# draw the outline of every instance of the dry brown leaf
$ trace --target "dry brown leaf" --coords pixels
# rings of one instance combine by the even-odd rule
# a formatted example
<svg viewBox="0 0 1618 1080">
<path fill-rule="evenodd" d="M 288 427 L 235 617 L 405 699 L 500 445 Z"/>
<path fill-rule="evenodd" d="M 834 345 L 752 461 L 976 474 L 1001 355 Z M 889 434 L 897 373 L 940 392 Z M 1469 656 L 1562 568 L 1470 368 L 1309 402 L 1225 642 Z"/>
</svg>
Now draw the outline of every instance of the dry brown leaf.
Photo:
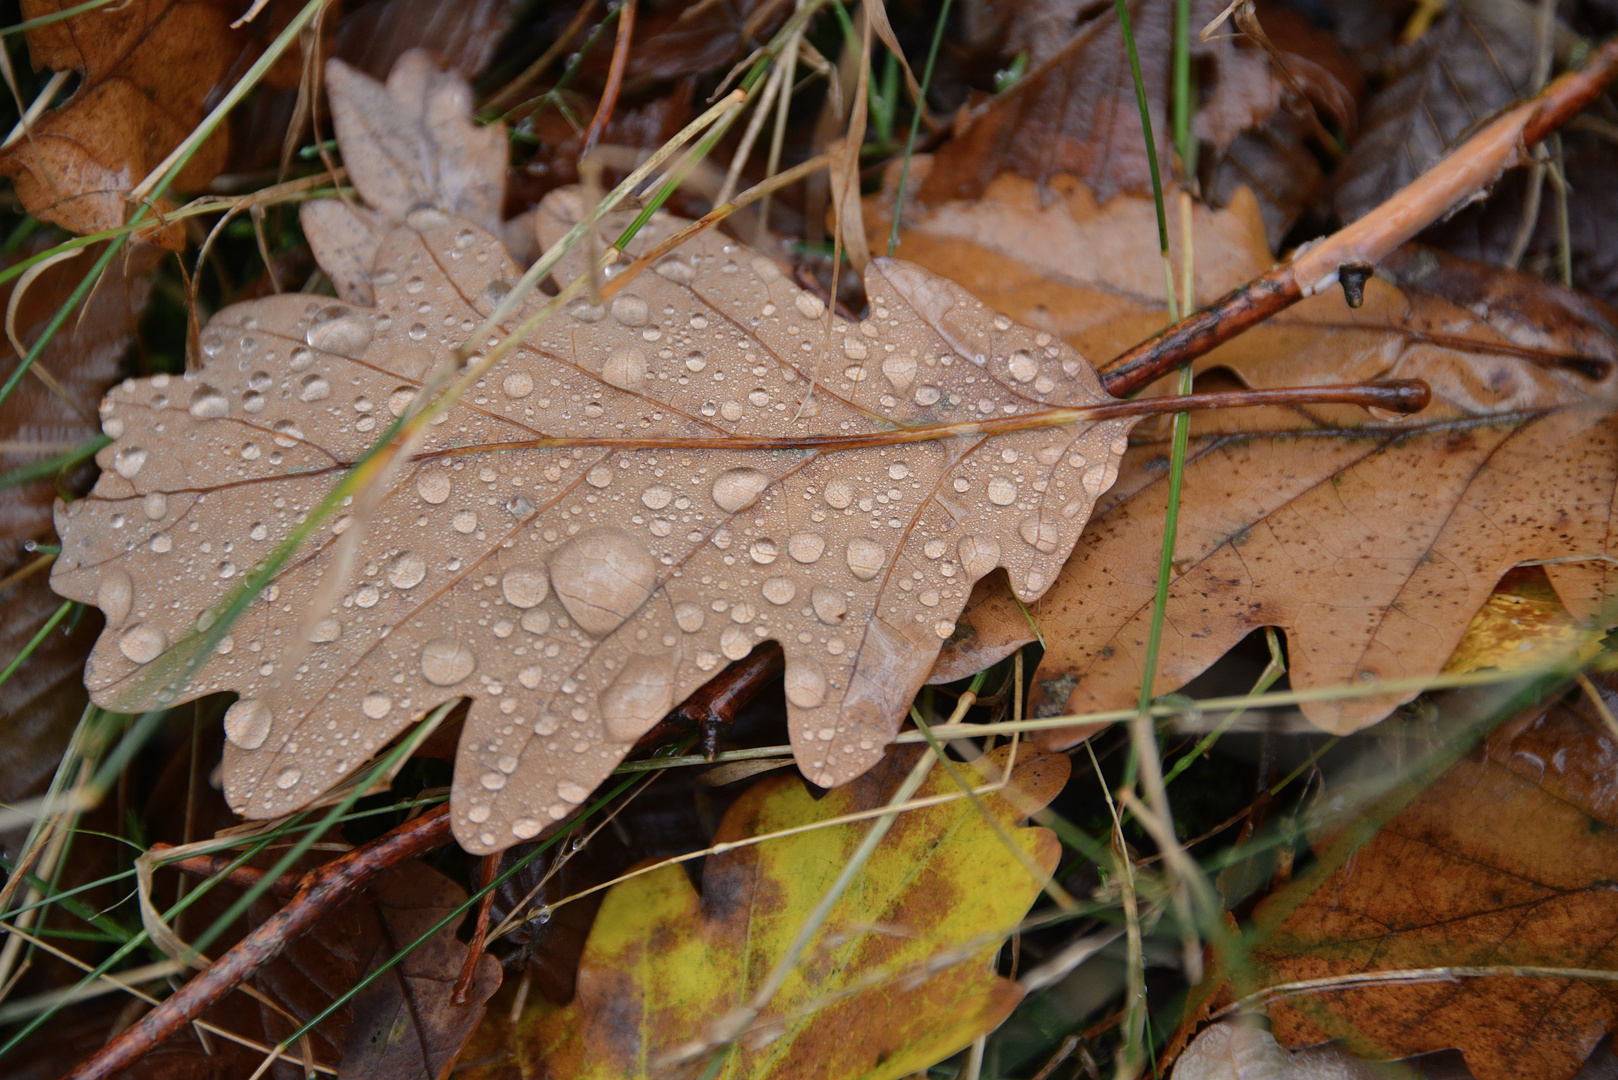
<svg viewBox="0 0 1618 1080">
<path fill-rule="evenodd" d="M 1125 448 L 1128 419 L 1012 431 L 1053 408 L 1110 402 L 1079 353 L 986 308 L 959 287 L 903 262 L 877 261 L 866 277 L 873 315 L 860 325 L 833 318 L 829 358 L 825 307 L 766 260 L 705 233 L 598 308 L 579 302 L 543 327 L 447 413 L 381 501 L 350 580 L 331 609 L 305 621 L 347 516 L 282 571 L 180 695 L 235 689 L 223 775 L 232 806 L 251 817 L 279 816 L 316 798 L 432 705 L 473 695 L 460 747 L 453 798 L 456 835 L 473 852 L 499 851 L 567 816 L 663 714 L 720 668 L 768 639 L 784 647 L 791 737 L 804 772 L 822 786 L 845 783 L 878 761 L 977 578 L 1002 565 L 1023 597 L 1036 598 L 1054 578 Z M 419 208 L 381 243 L 374 272 L 375 311 L 288 295 L 231 307 L 208 325 L 199 371 L 123 384 L 103 404 L 104 427 L 117 441 L 98 456 L 104 472 L 90 498 L 63 508 L 55 588 L 104 609 L 110 619 L 85 674 L 95 700 L 131 708 L 158 698 L 170 666 L 155 662 L 316 504 L 503 293 L 516 272 L 498 241 L 466 220 Z M 548 197 L 541 230 L 565 231 L 580 208 L 574 192 Z M 663 214 L 629 245 L 632 255 L 681 225 Z M 303 621 L 314 625 L 296 672 L 280 668 Z M 891 446 L 898 425 L 932 425 L 924 441 Z"/>
<path fill-rule="evenodd" d="M 82 80 L 73 97 L 32 124 L 31 133 L 0 154 L 0 174 L 13 177 L 17 194 L 30 214 L 79 234 L 114 228 L 128 217 L 127 193 L 171 152 L 204 117 L 216 89 L 261 51 L 263 23 L 232 31 L 230 24 L 241 12 L 241 4 L 228 0 L 128 0 L 30 30 L 26 37 L 34 67 L 82 73 Z M 223 168 L 228 148 L 224 132 L 206 140 L 174 180 L 177 191 L 203 188 Z M 71 0 L 22 0 L 24 19 L 47 15 L 72 6 Z"/>
<path fill-rule="evenodd" d="M 369 307 L 375 302 L 370 273 L 383 237 L 415 208 L 428 205 L 465 218 L 486 231 L 499 235 L 507 159 L 505 128 L 500 122 L 481 127 L 470 122 L 471 93 L 464 76 L 440 70 L 429 52 L 416 48 L 404 53 L 383 85 L 334 58 L 325 67 L 334 125 L 352 182 L 366 206 L 332 198 L 307 202 L 300 207 L 300 222 L 316 257 L 344 301 Z"/>
<path fill-rule="evenodd" d="M 1618 921 L 1618 895 L 1612 888 L 1618 821 L 1611 782 L 1618 759 L 1612 734 L 1584 698 L 1507 724 L 1416 799 L 1278 925 L 1271 901 L 1256 910 L 1255 923 L 1274 932 L 1254 954 L 1260 986 L 1377 971 L 1512 965 L 1611 970 L 1618 961 L 1612 928 Z M 1364 1056 L 1401 1057 L 1448 1048 L 1461 1049 L 1472 1074 L 1482 1080 L 1565 1080 L 1575 1074 L 1596 1043 L 1618 1023 L 1618 985 L 1605 981 L 1506 975 L 1314 990 L 1270 1003 L 1275 1036 L 1287 1046 L 1313 1045 L 1338 1036 Z"/>
<path fill-rule="evenodd" d="M 1118 192 L 1150 193 L 1151 184 L 1135 87 L 1115 7 L 1111 4 L 1087 4 L 1079 11 L 1076 29 L 1071 11 L 1058 23 L 1072 37 L 1015 85 L 969 114 L 966 128 L 938 152 L 932 173 L 921 186 L 918 197 L 924 205 L 979 196 L 1000 173 L 1014 173 L 1043 185 L 1063 173 L 1082 178 L 1103 202 Z M 1263 125 L 1280 102 L 1280 89 L 1261 50 L 1238 47 L 1227 37 L 1208 42 L 1192 41 L 1194 62 L 1211 93 L 1196 109 L 1195 133 L 1219 153 L 1242 131 Z M 1170 0 L 1133 0 L 1128 4 L 1160 163 L 1166 171 L 1170 160 L 1168 111 L 1174 7 Z M 1193 26 L 1206 25 L 1224 5 L 1213 0 L 1193 0 L 1191 18 Z"/>
<path fill-rule="evenodd" d="M 1606 309 L 1537 278 L 1500 271 L 1466 274 L 1428 253 L 1403 292 L 1383 280 L 1370 281 L 1363 309 L 1349 310 L 1338 292 L 1316 296 L 1203 358 L 1198 369 L 1225 368 L 1262 388 L 1396 377 L 1427 379 L 1436 401 L 1419 419 L 1370 424 L 1342 409 L 1252 410 L 1195 418 L 1156 694 L 1182 687 L 1249 632 L 1268 625 L 1287 630 L 1292 686 L 1303 689 L 1437 674 L 1505 571 L 1524 559 L 1584 559 L 1546 567 L 1557 590 L 1576 617 L 1591 619 L 1618 590 L 1612 555 L 1618 554 L 1618 422 L 1612 417 L 1615 348 Z M 963 276 L 1011 314 L 1064 334 L 1090 355 L 1109 355 L 1161 325 L 1161 278 L 1148 202 L 1118 198 L 1097 210 L 1081 187 L 1042 210 L 1026 181 L 1003 181 L 979 204 L 956 204 L 916 218 L 903 250 L 935 271 Z M 1123 709 L 1138 701 L 1140 668 L 1154 601 L 1167 475 L 1167 441 L 1147 436 L 1131 449 L 1119 482 L 1101 503 L 1058 583 L 1033 611 L 1049 644 L 1030 703 L 1043 715 Z M 1197 296 L 1214 296 L 1266 263 L 1261 221 L 1248 213 L 1197 211 Z M 1033 638 L 1009 595 L 963 618 L 973 631 L 934 677 L 948 680 Z M 1397 699 L 1306 703 L 1305 715 L 1328 731 L 1351 731 L 1385 716 Z"/>
</svg>

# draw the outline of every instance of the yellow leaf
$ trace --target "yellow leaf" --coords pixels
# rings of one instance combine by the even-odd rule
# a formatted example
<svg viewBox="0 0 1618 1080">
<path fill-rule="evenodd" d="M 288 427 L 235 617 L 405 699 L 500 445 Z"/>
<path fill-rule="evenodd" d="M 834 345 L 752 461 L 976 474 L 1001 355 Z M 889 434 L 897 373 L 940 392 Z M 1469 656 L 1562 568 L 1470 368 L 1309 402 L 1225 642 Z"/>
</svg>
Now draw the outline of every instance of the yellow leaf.
<svg viewBox="0 0 1618 1080">
<path fill-rule="evenodd" d="M 1019 985 L 994 973 L 992 958 L 1039 893 L 1042 883 L 1031 878 L 970 801 L 962 798 L 903 813 L 829 916 L 779 993 L 738 1038 L 718 1078 L 899 1078 L 942 1060 L 998 1025 L 1023 996 Z M 575 999 L 563 1009 L 542 1002 L 529 1006 L 516 1022 L 492 1012 L 463 1055 L 468 1078 L 521 1077 L 617 1078 L 659 1076 L 670 1053 L 710 1034 L 719 1020 L 746 1004 L 772 971 L 871 825 L 863 821 L 828 826 L 708 856 L 699 897 L 679 866 L 665 866 L 610 890 L 584 951 Z M 728 812 L 714 841 L 719 844 L 837 818 L 884 805 L 916 758 L 913 752 L 896 753 L 859 780 L 815 800 L 795 776 L 772 777 L 753 786 Z M 1060 846 L 1048 829 L 1011 826 L 1055 796 L 1069 775 L 1067 758 L 1025 746 L 1019 749 L 1010 786 L 983 799 L 986 806 L 1034 863 L 1051 872 Z M 966 775 L 990 782 L 1002 775 L 1009 748 L 1000 748 Z M 935 769 L 916 799 L 959 791 L 943 770 Z"/>
</svg>

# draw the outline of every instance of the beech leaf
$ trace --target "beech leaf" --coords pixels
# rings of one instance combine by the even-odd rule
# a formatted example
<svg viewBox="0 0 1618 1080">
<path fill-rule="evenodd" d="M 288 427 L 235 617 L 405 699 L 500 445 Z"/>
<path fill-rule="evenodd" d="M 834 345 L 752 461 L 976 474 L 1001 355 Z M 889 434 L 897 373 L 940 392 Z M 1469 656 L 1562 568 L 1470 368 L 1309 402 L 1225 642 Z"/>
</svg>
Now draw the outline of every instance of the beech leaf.
<svg viewBox="0 0 1618 1080">
<path fill-rule="evenodd" d="M 433 705 L 470 695 L 452 799 L 457 839 L 475 853 L 498 851 L 568 816 L 659 718 L 720 668 L 768 639 L 784 648 L 790 735 L 804 773 L 823 787 L 847 782 L 879 760 L 977 579 L 1003 565 L 1020 596 L 1033 600 L 1053 581 L 1098 495 L 1112 483 L 1133 419 L 1085 420 L 1084 408 L 1113 402 L 1079 352 L 991 311 L 957 285 L 904 262 L 876 259 L 866 277 L 872 316 L 858 325 L 830 315 L 768 260 L 703 233 L 598 308 L 581 302 L 544 325 L 444 415 L 377 505 L 354 569 L 330 610 L 305 617 L 350 518 L 342 516 L 286 566 L 182 689 L 164 685 L 183 649 L 153 661 L 212 624 L 214 605 L 324 497 L 508 289 L 517 272 L 498 240 L 468 220 L 419 206 L 381 241 L 372 274 L 374 310 L 291 295 L 228 307 L 202 331 L 203 364 L 185 376 L 126 381 L 103 401 L 102 475 L 92 495 L 59 511 L 64 550 L 51 580 L 61 594 L 103 607 L 109 623 L 85 671 L 94 701 L 129 711 L 224 689 L 241 695 L 226 717 L 225 792 L 235 810 L 260 819 L 307 806 Z M 549 195 L 539 214 L 559 233 L 577 219 L 579 196 L 569 192 Z M 634 240 L 631 256 L 683 224 L 661 213 Z M 312 641 L 292 644 L 301 623 Z"/>
<path fill-rule="evenodd" d="M 740 1037 L 717 1077 L 899 1078 L 926 1068 L 996 1027 L 1023 996 L 1019 985 L 994 973 L 991 959 L 1041 890 L 973 803 L 963 798 L 902 813 L 813 939 L 797 972 Z M 535 1001 L 515 1024 L 492 1014 L 467 1049 L 468 1061 L 495 1059 L 488 1067 L 467 1069 L 468 1077 L 652 1077 L 666 1074 L 659 1062 L 708 1031 L 757 991 L 870 828 L 863 822 L 828 826 L 707 857 L 700 897 L 682 868 L 673 864 L 613 886 L 585 946 L 575 999 L 563 1008 Z M 719 844 L 882 807 L 919 755 L 906 749 L 853 784 L 817 801 L 795 777 L 774 777 L 752 786 L 727 813 L 714 839 Z M 1008 790 L 984 797 L 984 807 L 1047 874 L 1056 867 L 1060 847 L 1051 831 L 1015 825 L 1061 791 L 1070 771 L 1065 756 L 1020 747 Z M 1012 757 L 1004 746 L 964 772 L 973 783 L 997 780 Z M 915 797 L 946 795 L 959 790 L 944 770 L 936 767 Z"/>
</svg>

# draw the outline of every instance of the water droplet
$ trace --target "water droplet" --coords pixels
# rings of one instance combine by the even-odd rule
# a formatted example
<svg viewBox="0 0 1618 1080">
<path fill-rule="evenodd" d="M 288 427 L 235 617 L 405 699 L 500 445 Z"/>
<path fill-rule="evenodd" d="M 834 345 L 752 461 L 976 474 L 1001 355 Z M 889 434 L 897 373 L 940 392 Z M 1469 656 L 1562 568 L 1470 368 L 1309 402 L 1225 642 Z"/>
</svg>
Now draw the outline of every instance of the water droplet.
<svg viewBox="0 0 1618 1080">
<path fill-rule="evenodd" d="M 1031 382 L 1039 374 L 1040 368 L 1039 362 L 1025 350 L 1016 350 L 1011 355 L 1008 361 L 1008 368 L 1013 378 L 1022 383 Z"/>
<path fill-rule="evenodd" d="M 412 551 L 401 551 L 388 565 L 388 584 L 397 589 L 412 589 L 421 584 L 421 580 L 427 576 L 427 560 Z"/>
<path fill-rule="evenodd" d="M 114 470 L 122 477 L 126 479 L 133 479 L 140 471 L 148 459 L 148 452 L 144 449 L 137 447 L 129 447 L 118 451 L 114 458 Z"/>
<path fill-rule="evenodd" d="M 705 356 L 700 352 L 694 352 L 686 358 L 685 363 L 686 368 L 694 373 L 704 370 L 707 364 Z"/>
<path fill-rule="evenodd" d="M 388 407 L 391 414 L 395 417 L 403 416 L 416 396 L 417 391 L 412 388 L 405 388 L 401 387 L 392 392 L 388 399 Z"/>
<path fill-rule="evenodd" d="M 548 612 L 537 609 L 530 609 L 524 613 L 518 622 L 524 630 L 537 635 L 543 635 L 549 631 L 551 623 L 551 617 Z"/>
<path fill-rule="evenodd" d="M 467 818 L 474 823 L 480 824 L 487 821 L 491 812 L 490 807 L 486 804 L 478 804 L 470 807 L 467 813 Z"/>
<path fill-rule="evenodd" d="M 142 502 L 143 512 L 147 519 L 153 521 L 161 520 L 167 514 L 167 498 L 163 492 L 151 492 L 146 495 Z"/>
<path fill-rule="evenodd" d="M 313 364 L 316 355 L 311 349 L 301 346 L 297 346 L 290 352 L 288 366 L 294 372 L 300 372 L 305 370 Z M 262 385 L 253 384 L 255 390 L 266 390 L 271 381 L 266 375 Z"/>
<path fill-rule="evenodd" d="M 930 406 L 935 404 L 942 398 L 942 392 L 938 387 L 930 385 L 921 385 L 917 389 L 913 398 L 919 406 Z"/>
<path fill-rule="evenodd" d="M 1087 493 L 1092 496 L 1099 496 L 1104 489 L 1106 482 L 1106 470 L 1103 464 L 1097 463 L 1086 470 L 1081 481 L 1082 485 Z"/>
<path fill-rule="evenodd" d="M 956 624 L 951 620 L 937 620 L 934 625 L 934 631 L 941 640 L 948 640 L 954 633 L 956 629 Z"/>
<path fill-rule="evenodd" d="M 736 468 L 724 472 L 714 481 L 711 491 L 714 502 L 727 512 L 737 512 L 750 504 L 769 486 L 770 478 L 760 470 L 749 468 Z"/>
<path fill-rule="evenodd" d="M 163 630 L 150 624 L 139 624 L 124 633 L 119 640 L 119 650 L 131 661 L 138 664 L 146 664 L 157 658 L 168 647 L 168 638 Z"/>
<path fill-rule="evenodd" d="M 108 625 L 117 626 L 126 618 L 132 606 L 133 596 L 133 584 L 131 576 L 124 570 L 115 568 L 107 572 L 98 584 L 96 604 L 104 612 Z"/>
<path fill-rule="evenodd" d="M 589 789 L 573 782 L 563 781 L 557 785 L 557 794 L 559 798 L 576 805 L 581 803 L 589 796 Z"/>
<path fill-rule="evenodd" d="M 1016 501 L 1018 494 L 1017 484 L 1008 477 L 1003 475 L 996 475 L 990 479 L 988 486 L 988 496 L 992 504 L 1000 506 L 1009 505 Z"/>
<path fill-rule="evenodd" d="M 1012 320 L 1008 317 L 1002 314 L 996 314 L 993 318 L 993 323 L 996 329 L 1003 331 L 1010 329 L 1012 325 Z"/>
<path fill-rule="evenodd" d="M 172 550 L 173 543 L 171 538 L 166 533 L 157 533 L 152 536 L 150 543 L 150 548 L 153 553 L 164 554 Z"/>
<path fill-rule="evenodd" d="M 924 554 L 930 559 L 938 559 L 942 557 L 946 549 L 946 543 L 942 538 L 934 537 L 927 540 L 924 545 L 923 550 Z"/>
<path fill-rule="evenodd" d="M 318 374 L 311 374 L 306 376 L 300 381 L 298 395 L 300 400 L 306 402 L 312 402 L 325 399 L 330 393 L 330 385 L 327 379 Z"/>
<path fill-rule="evenodd" d="M 451 489 L 451 478 L 447 470 L 439 469 L 426 469 L 418 475 L 416 485 L 418 493 L 423 500 L 434 505 L 442 504 L 449 497 Z"/>
<path fill-rule="evenodd" d="M 762 592 L 767 600 L 776 605 L 784 605 L 790 602 L 796 594 L 796 587 L 790 578 L 780 576 L 767 579 L 762 586 Z"/>
<path fill-rule="evenodd" d="M 678 257 L 670 257 L 658 263 L 654 268 L 658 274 L 668 280 L 684 285 L 690 285 L 694 279 L 695 273 L 692 266 Z"/>
<path fill-rule="evenodd" d="M 817 586 L 811 590 L 810 602 L 816 616 L 825 624 L 834 625 L 841 621 L 848 611 L 847 601 L 842 593 L 825 586 Z"/>
<path fill-rule="evenodd" d="M 479 779 L 481 786 L 487 790 L 494 791 L 502 789 L 506 783 L 506 777 L 498 772 L 490 771 L 481 775 Z"/>
<path fill-rule="evenodd" d="M 354 358 L 361 357 L 372 339 L 373 332 L 370 318 L 340 305 L 330 305 L 317 313 L 306 334 L 308 345 L 326 352 Z"/>
<path fill-rule="evenodd" d="M 523 495 L 516 495 L 507 500 L 504 508 L 515 517 L 526 518 L 535 512 L 535 505 Z"/>
<path fill-rule="evenodd" d="M 281 420 L 274 423 L 272 427 L 276 444 L 283 447 L 293 447 L 303 436 L 301 430 L 293 420 Z"/>
<path fill-rule="evenodd" d="M 560 547 L 550 562 L 552 583 L 564 607 L 583 630 L 597 637 L 606 635 L 622 624 L 650 597 L 657 585 L 657 564 L 645 547 L 634 537 L 619 529 L 603 528 L 581 534 Z"/>
<path fill-rule="evenodd" d="M 614 472 L 611 466 L 604 463 L 591 468 L 586 475 L 586 480 L 589 485 L 598 489 L 604 489 L 612 483 Z"/>
<path fill-rule="evenodd" d="M 603 366 L 601 377 L 607 383 L 631 391 L 637 390 L 646 380 L 647 366 L 645 355 L 635 348 L 620 348 L 610 354 Z"/>
<path fill-rule="evenodd" d="M 392 707 L 392 700 L 388 694 L 380 692 L 372 692 L 364 696 L 361 705 L 363 714 L 370 719 L 376 720 L 385 717 Z"/>
<path fill-rule="evenodd" d="M 611 303 L 611 313 L 618 322 L 629 327 L 642 327 L 649 321 L 649 306 L 645 300 L 634 294 L 626 293 L 613 299 Z"/>
<path fill-rule="evenodd" d="M 680 629 L 688 633 L 694 633 L 701 630 L 705 621 L 705 613 L 699 604 L 689 601 L 684 601 L 675 605 L 673 611 L 675 620 Z"/>
<path fill-rule="evenodd" d="M 839 479 L 834 479 L 827 483 L 824 492 L 824 497 L 827 504 L 836 509 L 844 509 L 851 505 L 855 497 L 855 490 L 852 484 L 845 480 Z"/>
<path fill-rule="evenodd" d="M 286 768 L 275 778 L 275 786 L 282 791 L 287 790 L 297 785 L 302 775 L 300 768 L 294 766 Z"/>
<path fill-rule="evenodd" d="M 882 362 L 882 370 L 884 375 L 895 390 L 902 392 L 911 385 L 917 372 L 917 362 L 914 357 L 906 355 L 891 355 Z"/>
<path fill-rule="evenodd" d="M 853 335 L 845 335 L 843 346 L 843 351 L 846 358 L 859 361 L 865 360 L 869 354 L 869 349 L 865 342 Z"/>
<path fill-rule="evenodd" d="M 795 307 L 803 317 L 810 319 L 820 319 L 826 311 L 826 305 L 820 298 L 809 292 L 802 291 L 797 294 L 794 300 Z"/>
<path fill-rule="evenodd" d="M 519 372 L 506 376 L 502 383 L 502 390 L 509 398 L 520 399 L 525 397 L 532 392 L 534 385 L 532 378 L 528 374 Z"/>
<path fill-rule="evenodd" d="M 882 546 L 870 538 L 859 537 L 849 541 L 846 552 L 846 560 L 850 570 L 859 580 L 871 580 L 880 572 L 885 562 L 885 552 Z"/>
<path fill-rule="evenodd" d="M 472 510 L 462 510 L 455 513 L 451 520 L 452 527 L 457 533 L 469 534 L 476 530 L 478 522 L 478 515 Z"/>
<path fill-rule="evenodd" d="M 648 508 L 654 510 L 663 509 L 671 503 L 674 497 L 674 490 L 664 485 L 659 484 L 648 487 L 642 494 L 642 502 Z"/>
<path fill-rule="evenodd" d="M 792 657 L 787 661 L 784 679 L 786 697 L 791 704 L 800 708 L 815 708 L 824 703 L 827 687 L 827 681 L 823 670 L 817 661 L 806 657 Z"/>
<path fill-rule="evenodd" d="M 671 660 L 666 656 L 635 655 L 628 658 L 615 679 L 599 696 L 599 706 L 606 736 L 619 743 L 632 743 L 660 720 L 674 705 L 675 675 Z M 587 793 L 581 790 L 575 799 L 559 788 L 558 795 L 571 802 L 581 802 Z"/>
<path fill-rule="evenodd" d="M 1055 553 L 1059 539 L 1059 531 L 1055 523 L 1043 521 L 1035 515 L 1023 520 L 1019 526 L 1020 535 L 1029 544 L 1044 554 Z"/>
<path fill-rule="evenodd" d="M 503 574 L 501 580 L 502 593 L 507 603 L 520 609 L 534 608 L 548 596 L 550 584 L 548 572 L 544 566 L 525 564 L 511 567 Z"/>
<path fill-rule="evenodd" d="M 770 394 L 761 388 L 750 391 L 749 398 L 750 403 L 756 407 L 762 408 L 766 406 L 770 403 Z"/>
<path fill-rule="evenodd" d="M 901 462 L 889 466 L 888 473 L 891 479 L 896 480 L 900 480 L 906 478 L 909 474 L 908 467 L 905 463 Z"/>
<path fill-rule="evenodd" d="M 862 365 L 852 365 L 845 367 L 843 373 L 843 377 L 849 381 L 857 383 L 863 381 L 866 377 L 867 373 L 866 368 Z"/>
<path fill-rule="evenodd" d="M 327 617 L 320 620 L 308 631 L 307 638 L 311 643 L 328 643 L 336 640 L 340 637 L 342 630 L 342 623 L 336 617 Z"/>
<path fill-rule="evenodd" d="M 575 319 L 583 323 L 592 324 L 600 322 L 605 316 L 604 306 L 591 304 L 585 301 L 581 301 L 572 305 L 567 309 L 569 314 Z"/>
<path fill-rule="evenodd" d="M 749 654 L 752 648 L 752 640 L 747 631 L 740 626 L 732 624 L 728 626 L 722 631 L 720 639 L 720 650 L 730 660 L 741 660 Z"/>
<path fill-rule="evenodd" d="M 720 414 L 725 420 L 733 422 L 740 420 L 744 413 L 743 406 L 738 402 L 731 400 L 727 400 L 720 407 Z"/>
<path fill-rule="evenodd" d="M 418 342 L 424 340 L 427 334 L 427 329 L 422 323 L 416 323 L 411 325 L 407 331 L 407 335 L 410 340 Z"/>
<path fill-rule="evenodd" d="M 776 561 L 779 552 L 776 544 L 772 539 L 766 538 L 757 539 L 750 547 L 749 554 L 753 562 L 762 565 L 768 565 Z"/>
<path fill-rule="evenodd" d="M 254 750 L 262 745 L 270 732 L 273 720 L 272 712 L 266 702 L 258 699 L 243 698 L 230 706 L 225 713 L 223 721 L 226 736 L 231 743 L 244 750 Z"/>
<path fill-rule="evenodd" d="M 957 554 L 964 570 L 969 577 L 975 579 L 987 574 L 999 564 L 1000 556 L 1000 545 L 992 538 L 967 535 L 960 540 L 957 547 Z"/>
<path fill-rule="evenodd" d="M 528 818 L 519 818 L 512 823 L 511 828 L 512 834 L 519 839 L 526 840 L 533 838 L 542 830 L 542 824 L 539 820 Z"/>
<path fill-rule="evenodd" d="M 492 280 L 485 286 L 484 295 L 492 304 L 497 305 L 505 299 L 515 285 L 512 279 L 504 277 L 500 277 Z"/>
<path fill-rule="evenodd" d="M 408 589 L 420 583 L 425 578 L 426 566 L 424 558 L 411 551 L 404 551 L 397 555 L 390 563 L 387 570 L 387 579 L 395 588 Z"/>
<path fill-rule="evenodd" d="M 476 667 L 476 657 L 470 648 L 461 641 L 451 638 L 438 638 L 425 643 L 420 656 L 420 664 L 423 676 L 431 683 L 438 686 L 453 686 L 468 677 Z"/>
<path fill-rule="evenodd" d="M 227 416 L 229 412 L 229 403 L 227 397 L 213 387 L 205 384 L 198 387 L 193 394 L 189 409 L 191 415 L 198 418 L 215 418 Z"/>
</svg>

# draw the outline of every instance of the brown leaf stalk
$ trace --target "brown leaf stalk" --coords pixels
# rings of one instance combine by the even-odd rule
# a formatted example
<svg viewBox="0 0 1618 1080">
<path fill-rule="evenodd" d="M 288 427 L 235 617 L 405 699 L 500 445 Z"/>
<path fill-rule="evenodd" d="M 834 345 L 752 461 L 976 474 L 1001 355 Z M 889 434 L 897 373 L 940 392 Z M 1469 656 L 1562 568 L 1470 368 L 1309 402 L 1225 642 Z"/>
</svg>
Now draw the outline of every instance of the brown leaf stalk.
<svg viewBox="0 0 1618 1080">
<path fill-rule="evenodd" d="M 582 138 L 579 154 L 581 160 L 589 156 L 594 149 L 616 106 L 622 84 L 634 28 L 637 8 L 637 0 L 622 0 L 618 18 L 617 36 L 605 86 L 596 111 Z"/>
<path fill-rule="evenodd" d="M 447 842 L 450 838 L 449 806 L 444 803 L 393 829 L 377 839 L 314 870 L 293 899 L 192 980 L 104 1046 L 99 1052 L 68 1074 L 63 1080 L 107 1080 L 133 1065 L 143 1055 L 210 1008 L 328 914 L 350 900 L 357 889 L 381 873 Z"/>
<path fill-rule="evenodd" d="M 1128 396 L 1180 365 L 1201 356 L 1293 304 L 1336 283 L 1339 267 L 1373 265 L 1394 249 L 1490 185 L 1531 147 L 1586 108 L 1618 74 L 1618 38 L 1593 49 L 1584 65 L 1563 75 L 1533 98 L 1501 114 L 1392 198 L 1350 225 L 1299 250 L 1292 258 L 1121 354 L 1103 368 L 1103 384 L 1114 396 Z"/>
</svg>

